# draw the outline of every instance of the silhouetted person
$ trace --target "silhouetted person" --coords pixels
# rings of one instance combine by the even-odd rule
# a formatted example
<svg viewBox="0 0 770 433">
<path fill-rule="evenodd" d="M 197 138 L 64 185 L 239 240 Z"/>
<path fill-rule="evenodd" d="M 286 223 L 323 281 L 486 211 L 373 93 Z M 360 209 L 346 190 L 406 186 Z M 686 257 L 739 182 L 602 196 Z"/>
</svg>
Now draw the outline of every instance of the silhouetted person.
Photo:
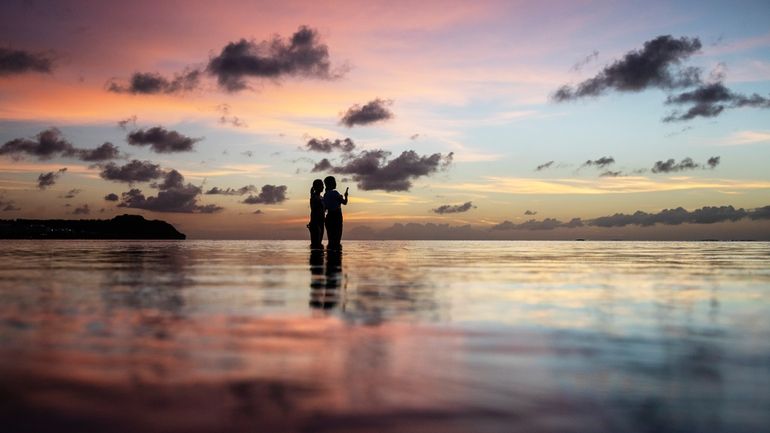
<svg viewBox="0 0 770 433">
<path fill-rule="evenodd" d="M 310 207 L 311 211 L 310 216 L 310 221 L 307 226 L 310 232 L 311 242 L 310 247 L 314 249 L 323 249 L 323 242 L 325 216 L 324 215 L 325 210 L 323 198 L 321 197 L 321 193 L 324 189 L 324 185 L 320 178 L 313 181 L 313 182 L 310 192 Z"/>
<path fill-rule="evenodd" d="M 336 189 L 336 180 L 333 176 L 329 176 L 324 179 L 326 190 L 323 199 L 324 204 L 327 211 L 325 223 L 328 241 L 327 249 L 337 250 L 341 250 L 341 241 L 343 225 L 343 220 L 341 206 L 348 204 L 348 190 L 346 189 L 344 196 L 339 193 Z"/>
</svg>

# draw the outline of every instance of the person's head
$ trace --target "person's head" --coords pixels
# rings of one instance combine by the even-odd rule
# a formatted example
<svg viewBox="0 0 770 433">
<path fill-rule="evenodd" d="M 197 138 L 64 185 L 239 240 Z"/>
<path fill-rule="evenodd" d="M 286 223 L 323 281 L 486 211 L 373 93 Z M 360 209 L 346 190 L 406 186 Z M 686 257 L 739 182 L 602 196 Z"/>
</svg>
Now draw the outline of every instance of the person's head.
<svg viewBox="0 0 770 433">
<path fill-rule="evenodd" d="M 324 187 L 324 182 L 320 179 L 315 179 L 312 184 L 312 188 L 314 192 L 319 194 L 323 191 Z"/>
<path fill-rule="evenodd" d="M 327 176 L 323 181 L 327 190 L 333 190 L 337 188 L 336 179 L 332 176 Z"/>
</svg>

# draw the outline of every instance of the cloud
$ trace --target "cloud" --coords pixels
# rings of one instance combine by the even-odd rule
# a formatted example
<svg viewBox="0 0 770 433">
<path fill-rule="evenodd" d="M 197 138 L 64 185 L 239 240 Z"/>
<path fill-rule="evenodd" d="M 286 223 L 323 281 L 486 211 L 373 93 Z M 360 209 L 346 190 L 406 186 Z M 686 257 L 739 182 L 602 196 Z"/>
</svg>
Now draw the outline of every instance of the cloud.
<svg viewBox="0 0 770 433">
<path fill-rule="evenodd" d="M 4 76 L 28 73 L 33 72 L 44 73 L 48 73 L 52 72 L 54 61 L 50 54 L 42 53 L 34 53 L 26 51 L 0 47 L 0 76 Z"/>
<path fill-rule="evenodd" d="M 248 204 L 276 204 L 281 203 L 287 200 L 286 196 L 287 186 L 285 185 L 265 185 L 261 187 L 261 192 L 257 195 L 250 194 L 248 197 L 243 200 L 243 203 Z"/>
<path fill-rule="evenodd" d="M 535 171 L 541 171 L 549 168 L 556 162 L 552 160 L 545 163 L 541 164 L 536 167 Z"/>
<path fill-rule="evenodd" d="M 143 209 L 158 212 L 191 213 L 215 213 L 224 209 L 214 204 L 202 205 L 198 203 L 198 197 L 202 192 L 201 188 L 189 183 L 185 184 L 183 175 L 173 169 L 165 173 L 163 182 L 153 185 L 159 189 L 157 196 L 145 196 L 140 189 L 135 188 L 121 194 L 121 201 L 117 207 Z"/>
<path fill-rule="evenodd" d="M 257 187 L 254 185 L 247 185 L 237 189 L 229 188 L 222 189 L 218 187 L 214 187 L 205 192 L 206 195 L 244 195 L 244 194 L 256 191 Z"/>
<path fill-rule="evenodd" d="M 25 154 L 36 157 L 40 160 L 44 160 L 59 156 L 75 158 L 85 161 L 101 161 L 113 159 L 120 157 L 119 149 L 107 141 L 95 149 L 88 149 L 78 148 L 62 137 L 62 132 L 55 128 L 49 128 L 38 133 L 34 139 L 20 138 L 14 139 L 3 144 L 0 148 L 0 155 L 11 155 L 17 159 L 20 155 Z"/>
<path fill-rule="evenodd" d="M 669 159 L 666 161 L 656 161 L 651 170 L 654 173 L 664 173 L 677 172 L 697 169 L 702 168 L 707 168 L 702 165 L 694 162 L 691 158 L 688 157 L 683 159 L 678 163 L 673 159 Z M 708 158 L 707 167 L 712 169 L 719 165 L 721 158 L 722 157 L 716 156 Z"/>
<path fill-rule="evenodd" d="M 390 152 L 378 149 L 366 150 L 355 156 L 351 155 L 343 158 L 343 164 L 335 166 L 325 158 L 314 167 L 312 171 L 326 171 L 337 174 L 351 175 L 352 179 L 357 182 L 358 187 L 363 190 L 408 191 L 412 185 L 412 180 L 446 169 L 452 161 L 453 153 L 445 155 L 438 153 L 427 156 L 421 156 L 412 150 L 402 152 L 398 157 L 388 160 Z"/>
<path fill-rule="evenodd" d="M 604 168 L 609 165 L 616 163 L 613 157 L 609 156 L 610 157 L 602 157 L 595 160 L 587 160 L 581 167 L 591 167 Z"/>
<path fill-rule="evenodd" d="M 691 86 L 700 83 L 700 71 L 696 68 L 673 68 L 701 49 L 701 41 L 697 38 L 674 38 L 669 35 L 663 35 L 645 42 L 642 49 L 628 52 L 620 59 L 602 69 L 596 76 L 580 83 L 575 88 L 565 85 L 558 89 L 553 96 L 554 101 L 560 102 L 578 99 L 585 97 L 598 96 L 610 90 L 622 92 L 636 92 L 651 88 L 671 89 Z"/>
<path fill-rule="evenodd" d="M 305 146 L 308 151 L 313 151 L 317 152 L 330 153 L 336 150 L 347 153 L 352 152 L 356 147 L 354 143 L 350 138 L 330 140 L 331 139 L 323 139 L 311 138 L 306 144 Z"/>
<path fill-rule="evenodd" d="M 68 191 L 63 195 L 59 198 L 69 199 L 73 198 L 83 191 L 80 189 L 72 189 Z"/>
<path fill-rule="evenodd" d="M 507 220 L 495 225 L 490 228 L 490 230 L 500 231 L 501 230 L 551 230 L 562 227 L 569 228 L 580 227 L 584 225 L 580 218 L 575 218 L 566 223 L 556 219 L 550 218 L 545 219 L 540 221 L 532 219 L 520 224 L 516 224 Z"/>
<path fill-rule="evenodd" d="M 575 72 L 580 71 L 583 67 L 592 62 L 597 60 L 599 55 L 599 51 L 595 50 L 592 53 L 586 56 L 575 63 L 570 69 L 570 71 Z"/>
<path fill-rule="evenodd" d="M 472 205 L 470 201 L 460 205 L 442 205 L 432 210 L 432 212 L 439 214 L 457 213 L 461 213 L 469 211 L 471 209 L 477 207 Z"/>
<path fill-rule="evenodd" d="M 770 142 L 770 131 L 753 131 L 748 130 L 737 132 L 728 137 L 725 144 L 732 145 L 737 145 L 750 144 L 764 142 Z"/>
<path fill-rule="evenodd" d="M 387 120 L 393 118 L 393 113 L 387 107 L 392 105 L 393 101 L 378 98 L 369 102 L 362 106 L 357 104 L 349 108 L 341 118 L 340 123 L 348 127 L 352 127 L 356 125 L 366 125 L 381 121 Z"/>
<path fill-rule="evenodd" d="M 524 215 L 532 216 L 537 214 L 538 213 L 537 211 L 527 210 L 524 213 Z"/>
<path fill-rule="evenodd" d="M 670 96 L 666 100 L 666 105 L 691 105 L 685 112 L 675 110 L 664 118 L 663 122 L 684 121 L 700 117 L 716 117 L 726 109 L 743 107 L 770 108 L 770 96 L 764 97 L 756 93 L 749 96 L 733 92 L 724 86 L 722 82 L 714 82 L 700 85 L 693 90 Z"/>
<path fill-rule="evenodd" d="M 138 119 L 136 115 L 133 115 L 125 119 L 123 119 L 117 122 L 118 127 L 124 130 L 128 129 L 128 125 L 131 125 L 136 126 L 137 122 Z"/>
<path fill-rule="evenodd" d="M 600 177 L 616 177 L 625 176 L 625 174 L 621 171 L 617 171 L 607 170 L 599 174 Z"/>
<path fill-rule="evenodd" d="M 674 209 L 664 209 L 656 213 L 649 213 L 642 211 L 637 211 L 632 214 L 617 213 L 612 215 L 586 220 L 579 218 L 574 218 L 565 223 L 553 218 L 547 218 L 543 220 L 530 220 L 523 223 L 517 224 L 507 220 L 495 225 L 489 229 L 493 231 L 512 230 L 553 230 L 559 228 L 574 228 L 588 226 L 605 228 L 616 227 L 624 227 L 629 225 L 644 226 L 652 226 L 658 224 L 669 225 L 692 224 L 708 224 L 726 222 L 732 222 L 747 218 L 755 220 L 770 219 L 770 205 L 752 210 L 739 209 L 729 206 L 705 206 L 690 212 L 680 206 Z"/>
<path fill-rule="evenodd" d="M 144 130 L 141 129 L 128 134 L 127 140 L 130 145 L 141 146 L 150 145 L 151 149 L 158 153 L 167 153 L 193 151 L 193 144 L 203 139 L 188 137 L 172 130 L 167 130 L 159 126 Z"/>
<path fill-rule="evenodd" d="M 229 124 L 235 127 L 247 127 L 248 125 L 243 120 L 238 117 L 231 114 L 231 109 L 230 105 L 225 103 L 217 106 L 216 109 L 220 114 L 219 123 L 222 124 Z"/>
<path fill-rule="evenodd" d="M 4 143 L 0 149 L 0 155 L 13 155 L 26 154 L 37 157 L 42 160 L 51 158 L 58 155 L 69 156 L 75 155 L 76 151 L 73 145 L 62 137 L 61 132 L 55 128 L 50 128 L 39 133 L 32 139 L 18 138 Z"/>
<path fill-rule="evenodd" d="M 110 193 L 104 196 L 104 198 L 105 201 L 117 201 L 119 200 L 119 196 L 116 194 L 114 193 Z"/>
<path fill-rule="evenodd" d="M 18 206 L 17 208 L 15 201 L 7 199 L 2 195 L 0 193 L 0 210 L 4 211 L 5 212 L 20 211 L 21 210 Z"/>
<path fill-rule="evenodd" d="M 159 164 L 154 164 L 150 161 L 145 161 L 133 160 L 123 165 L 119 166 L 111 162 L 103 166 L 100 175 L 103 179 L 119 182 L 133 183 L 138 182 L 145 182 L 163 177 L 166 173 L 161 169 Z"/>
<path fill-rule="evenodd" d="M 322 160 L 315 164 L 311 171 L 312 172 L 321 172 L 330 171 L 334 168 L 333 167 L 330 161 L 326 158 L 322 159 Z"/>
<path fill-rule="evenodd" d="M 632 214 L 617 213 L 611 216 L 600 217 L 589 221 L 589 225 L 600 227 L 621 227 L 629 225 L 650 226 L 657 224 L 676 225 L 687 223 L 698 224 L 706 224 L 730 221 L 736 221 L 748 217 L 755 219 L 766 219 L 761 210 L 749 211 L 742 209 L 736 209 L 732 206 L 724 206 L 714 207 L 707 206 L 689 212 L 681 207 L 674 209 L 665 209 L 657 213 L 650 213 L 638 211 Z"/>
<path fill-rule="evenodd" d="M 112 80 L 107 83 L 107 90 L 116 93 L 142 94 L 146 95 L 157 94 L 172 94 L 185 92 L 193 90 L 198 87 L 201 75 L 201 71 L 197 69 L 188 69 L 180 73 L 175 75 L 173 79 L 168 79 L 157 73 L 148 73 L 140 72 L 134 73 L 127 84 L 122 84 Z"/>
<path fill-rule="evenodd" d="M 317 31 L 306 26 L 301 26 L 288 41 L 276 35 L 272 40 L 259 42 L 242 39 L 237 42 L 229 42 L 217 56 L 212 57 L 209 61 L 206 69 L 208 73 L 216 77 L 220 87 L 230 92 L 235 92 L 249 88 L 245 80 L 250 77 L 259 78 L 279 79 L 286 76 L 294 76 L 323 79 L 332 79 L 341 76 L 341 72 L 332 72 L 327 45 L 320 43 Z"/>
<path fill-rule="evenodd" d="M 77 149 L 76 152 L 80 160 L 90 162 L 103 161 L 115 159 L 120 157 L 119 149 L 110 142 L 106 142 L 94 149 Z"/>
<path fill-rule="evenodd" d="M 749 212 L 749 218 L 753 220 L 766 219 L 770 219 L 770 204 L 769 206 L 765 206 L 760 208 L 754 209 L 753 211 Z"/>
<path fill-rule="evenodd" d="M 38 188 L 42 190 L 54 185 L 58 179 L 63 173 L 67 171 L 67 167 L 57 170 L 59 171 L 53 172 L 53 171 L 45 173 L 41 173 L 38 177 Z"/>
<path fill-rule="evenodd" d="M 89 204 L 82 204 L 82 205 L 75 208 L 72 213 L 75 215 L 86 215 L 90 214 L 91 211 L 88 205 Z"/>
</svg>

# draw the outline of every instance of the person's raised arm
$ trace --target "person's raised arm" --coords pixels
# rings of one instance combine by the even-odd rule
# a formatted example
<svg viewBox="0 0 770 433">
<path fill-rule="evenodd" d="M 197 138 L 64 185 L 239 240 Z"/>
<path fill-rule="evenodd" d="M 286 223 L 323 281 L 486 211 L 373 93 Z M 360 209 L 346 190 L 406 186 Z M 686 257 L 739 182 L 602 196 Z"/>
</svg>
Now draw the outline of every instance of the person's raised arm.
<svg viewBox="0 0 770 433">
<path fill-rule="evenodd" d="M 342 204 L 346 205 L 348 202 L 348 192 L 349 188 L 347 187 L 346 186 L 346 190 L 343 197 L 341 201 Z"/>
</svg>

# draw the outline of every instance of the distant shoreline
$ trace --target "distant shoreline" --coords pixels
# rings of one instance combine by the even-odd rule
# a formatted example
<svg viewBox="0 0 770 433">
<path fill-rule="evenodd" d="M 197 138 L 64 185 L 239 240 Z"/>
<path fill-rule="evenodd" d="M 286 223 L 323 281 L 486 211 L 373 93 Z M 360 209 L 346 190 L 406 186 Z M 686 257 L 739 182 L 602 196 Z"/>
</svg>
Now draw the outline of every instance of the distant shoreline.
<svg viewBox="0 0 770 433">
<path fill-rule="evenodd" d="M 0 239 L 30 239 L 34 240 L 53 239 L 79 239 L 150 240 L 182 240 L 186 239 L 186 235 L 178 231 L 173 225 L 161 220 L 148 220 L 139 215 L 124 214 L 108 220 L 65 220 L 61 219 L 41 220 L 28 219 L 0 220 Z"/>
</svg>

